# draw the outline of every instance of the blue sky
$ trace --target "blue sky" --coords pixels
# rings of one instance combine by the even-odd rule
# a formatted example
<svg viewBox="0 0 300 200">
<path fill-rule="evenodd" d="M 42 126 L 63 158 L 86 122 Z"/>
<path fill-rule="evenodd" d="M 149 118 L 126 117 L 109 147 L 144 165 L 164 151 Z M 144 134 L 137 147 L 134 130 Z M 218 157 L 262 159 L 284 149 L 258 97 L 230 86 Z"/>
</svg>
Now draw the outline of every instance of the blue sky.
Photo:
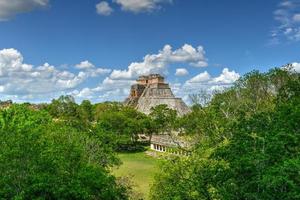
<svg viewBox="0 0 300 200">
<path fill-rule="evenodd" d="M 263 71 L 289 63 L 294 63 L 298 70 L 300 59 L 300 0 L 294 0 L 231 0 L 225 1 L 211 0 L 62 0 L 0 0 L 0 99 L 5 100 L 39 102 L 48 101 L 63 94 L 73 94 L 77 100 L 88 99 L 97 102 L 108 100 L 121 100 L 126 97 L 130 86 L 138 75 L 155 72 L 165 74 L 176 95 L 188 100 L 188 94 L 195 93 L 201 89 L 211 90 L 230 86 L 237 78 L 245 73 L 255 69 Z"/>
</svg>

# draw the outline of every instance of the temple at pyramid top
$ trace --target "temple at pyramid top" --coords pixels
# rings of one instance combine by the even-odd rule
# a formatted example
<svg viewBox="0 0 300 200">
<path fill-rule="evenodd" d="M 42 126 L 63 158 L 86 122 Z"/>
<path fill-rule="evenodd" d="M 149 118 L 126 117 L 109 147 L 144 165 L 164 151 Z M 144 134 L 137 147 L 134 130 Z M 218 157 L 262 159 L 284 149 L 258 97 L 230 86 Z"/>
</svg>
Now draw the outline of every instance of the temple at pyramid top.
<svg viewBox="0 0 300 200">
<path fill-rule="evenodd" d="M 162 83 L 163 85 L 164 81 L 164 77 L 158 74 L 151 74 L 148 76 L 141 76 L 137 79 L 137 83 L 143 85 L 158 83 Z"/>
<path fill-rule="evenodd" d="M 168 107 L 177 111 L 178 115 L 182 116 L 186 114 L 190 111 L 189 107 L 185 104 L 181 98 L 176 98 L 170 89 L 169 84 L 164 82 L 164 77 L 159 74 L 151 74 L 147 76 L 141 76 L 136 80 L 136 84 L 132 85 L 129 96 L 125 101 L 125 105 L 132 106 L 141 112 L 148 114 L 151 112 L 151 108 L 161 104 L 166 104 Z"/>
</svg>

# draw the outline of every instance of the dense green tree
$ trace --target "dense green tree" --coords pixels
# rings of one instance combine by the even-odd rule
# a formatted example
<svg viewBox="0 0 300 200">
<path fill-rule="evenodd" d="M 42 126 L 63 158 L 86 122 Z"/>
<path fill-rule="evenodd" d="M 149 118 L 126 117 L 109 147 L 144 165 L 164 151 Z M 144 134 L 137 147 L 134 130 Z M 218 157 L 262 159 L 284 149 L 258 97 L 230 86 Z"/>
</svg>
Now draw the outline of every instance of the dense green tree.
<svg viewBox="0 0 300 200">
<path fill-rule="evenodd" d="M 171 133 L 175 126 L 177 118 L 177 114 L 175 110 L 170 109 L 167 105 L 163 104 L 162 104 L 155 107 L 151 108 L 151 112 L 149 115 L 153 121 L 153 122 L 155 125 L 155 132 L 156 134 L 163 133 Z"/>
<path fill-rule="evenodd" d="M 122 109 L 123 105 L 121 103 L 117 102 L 102 102 L 104 103 L 99 103 L 94 105 L 94 120 L 97 121 L 101 118 L 102 114 L 103 114 L 108 111 L 118 111 Z"/>
<path fill-rule="evenodd" d="M 90 101 L 88 100 L 83 100 L 79 106 L 78 109 L 79 114 L 81 123 L 87 124 L 85 125 L 87 126 L 94 121 L 94 108 Z"/>
<path fill-rule="evenodd" d="M 51 103 L 46 108 L 46 109 L 50 114 L 52 117 L 57 119 L 64 120 L 68 123 L 70 123 L 70 124 L 79 119 L 80 119 L 80 115 L 79 111 L 78 106 L 75 101 L 74 97 L 69 95 L 65 95 L 67 96 L 61 96 L 57 99 L 53 99 Z"/>
<path fill-rule="evenodd" d="M 147 116 L 137 111 L 133 108 L 124 106 L 118 106 L 117 109 L 114 106 L 113 109 L 108 109 L 100 115 L 98 116 L 97 125 L 96 123 L 97 128 L 102 130 L 106 132 L 112 133 L 115 139 L 119 150 L 134 149 L 138 146 L 138 135 L 143 133 L 147 134 L 148 132 L 147 130 L 149 125 L 147 122 Z"/>
<path fill-rule="evenodd" d="M 61 121 L 53 122 L 51 117 L 44 111 L 33 111 L 24 106 L 15 105 L 8 109 L 0 111 L 0 172 L 1 176 L 0 181 L 0 199 L 127 199 L 126 188 L 121 185 L 117 184 L 116 180 L 109 172 L 108 167 L 117 163 L 117 161 L 113 154 L 111 146 L 107 142 L 108 139 L 106 134 L 97 130 L 91 130 L 87 132 L 78 131 L 78 129 L 64 123 Z"/>
<path fill-rule="evenodd" d="M 152 199 L 285 199 L 300 199 L 300 181 L 299 176 L 300 150 L 299 146 L 300 138 L 300 81 L 299 74 L 280 69 L 274 69 L 267 73 L 251 72 L 243 77 L 230 89 L 216 94 L 208 105 L 203 107 L 197 105 L 193 107 L 193 112 L 182 119 L 185 131 L 197 137 L 198 141 L 192 156 L 188 157 L 172 159 L 163 165 L 161 173 L 157 175 L 156 180 L 152 188 Z"/>
<path fill-rule="evenodd" d="M 230 141 L 230 145 L 225 146 L 216 150 L 214 157 L 219 160 L 224 159 L 228 162 L 230 166 L 226 172 L 231 180 L 219 179 L 220 193 L 234 199 L 240 198 L 247 199 L 298 199 L 300 196 L 300 182 L 299 175 L 300 149 L 299 145 L 300 139 L 300 76 L 294 80 L 289 80 L 279 91 L 276 101 L 274 111 L 256 114 L 250 117 L 241 116 L 237 123 L 232 128 L 233 136 Z"/>
</svg>

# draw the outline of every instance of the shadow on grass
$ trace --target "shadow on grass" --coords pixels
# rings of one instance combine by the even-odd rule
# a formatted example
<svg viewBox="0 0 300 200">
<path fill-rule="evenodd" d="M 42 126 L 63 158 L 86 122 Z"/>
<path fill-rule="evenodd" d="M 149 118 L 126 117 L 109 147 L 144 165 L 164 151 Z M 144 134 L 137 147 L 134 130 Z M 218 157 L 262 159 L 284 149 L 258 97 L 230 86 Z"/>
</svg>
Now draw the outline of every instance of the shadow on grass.
<svg viewBox="0 0 300 200">
<path fill-rule="evenodd" d="M 150 143 L 148 142 L 133 142 L 135 143 L 119 144 L 117 145 L 116 152 L 119 153 L 133 153 L 144 152 L 148 150 Z"/>
</svg>

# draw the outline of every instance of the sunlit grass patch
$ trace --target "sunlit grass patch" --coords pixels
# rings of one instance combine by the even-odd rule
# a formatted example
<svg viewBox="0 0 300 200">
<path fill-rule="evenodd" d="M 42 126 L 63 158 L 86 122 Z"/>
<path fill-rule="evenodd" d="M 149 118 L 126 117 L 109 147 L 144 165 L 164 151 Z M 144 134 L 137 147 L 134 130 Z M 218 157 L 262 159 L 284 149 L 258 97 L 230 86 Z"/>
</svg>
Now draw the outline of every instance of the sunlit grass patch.
<svg viewBox="0 0 300 200">
<path fill-rule="evenodd" d="M 144 152 L 141 152 L 137 153 L 121 153 L 118 155 L 121 160 L 124 163 L 118 168 L 113 169 L 113 173 L 118 177 L 125 176 L 127 176 L 131 177 L 134 185 L 134 188 L 137 192 L 142 193 L 145 198 L 147 198 L 148 194 L 149 194 L 150 186 L 153 182 L 154 178 L 154 174 L 158 171 L 158 166 L 159 160 L 145 154 L 147 153 Z"/>
</svg>

